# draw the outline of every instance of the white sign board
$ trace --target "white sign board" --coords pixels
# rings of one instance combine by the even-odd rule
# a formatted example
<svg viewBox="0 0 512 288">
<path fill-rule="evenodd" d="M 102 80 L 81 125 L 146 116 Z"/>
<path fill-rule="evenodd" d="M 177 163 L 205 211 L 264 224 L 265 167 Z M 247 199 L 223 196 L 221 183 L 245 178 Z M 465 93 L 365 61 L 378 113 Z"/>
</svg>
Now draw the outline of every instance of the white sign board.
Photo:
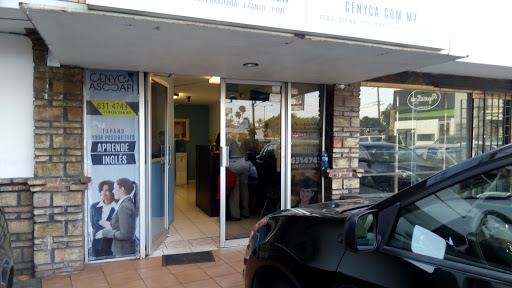
<svg viewBox="0 0 512 288">
<path fill-rule="evenodd" d="M 107 10 L 112 8 L 128 10 L 135 14 L 152 13 L 180 18 L 199 19 L 214 23 L 232 23 L 238 26 L 265 27 L 271 30 L 339 37 L 353 39 L 361 39 L 410 46 L 418 46 L 444 50 L 448 48 L 449 40 L 449 34 L 441 13 L 443 12 L 440 0 L 424 1 L 391 0 L 383 1 L 298 0 L 256 0 L 250 1 L 228 0 L 183 0 L 179 1 L 149 0 L 144 1 L 132 0 L 87 0 L 86 3 Z"/>
</svg>

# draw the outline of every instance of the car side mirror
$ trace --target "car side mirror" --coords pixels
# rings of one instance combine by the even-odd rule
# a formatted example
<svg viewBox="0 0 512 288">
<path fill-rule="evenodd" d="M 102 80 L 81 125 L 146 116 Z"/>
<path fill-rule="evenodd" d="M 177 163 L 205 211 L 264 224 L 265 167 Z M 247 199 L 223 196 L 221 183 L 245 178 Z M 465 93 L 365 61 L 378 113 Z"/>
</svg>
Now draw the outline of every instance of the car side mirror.
<svg viewBox="0 0 512 288">
<path fill-rule="evenodd" d="M 372 161 L 370 159 L 364 158 L 359 158 L 359 162 L 366 163 L 366 164 L 368 168 L 371 168 L 372 164 Z"/>
<path fill-rule="evenodd" d="M 345 223 L 344 234 L 344 243 L 347 250 L 354 252 L 369 252 L 374 250 L 377 246 L 377 216 L 378 214 L 376 210 L 365 211 L 358 213 L 351 214 L 347 219 Z"/>
</svg>

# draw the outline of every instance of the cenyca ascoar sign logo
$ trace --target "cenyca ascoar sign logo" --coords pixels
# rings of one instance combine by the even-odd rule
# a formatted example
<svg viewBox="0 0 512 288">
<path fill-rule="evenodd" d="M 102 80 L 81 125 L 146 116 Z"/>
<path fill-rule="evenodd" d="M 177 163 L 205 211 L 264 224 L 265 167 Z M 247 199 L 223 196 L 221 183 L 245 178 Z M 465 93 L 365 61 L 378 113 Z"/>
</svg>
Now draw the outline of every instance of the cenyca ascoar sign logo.
<svg viewBox="0 0 512 288">
<path fill-rule="evenodd" d="M 413 109 L 422 111 L 427 110 L 433 109 L 435 107 L 440 103 L 441 99 L 441 93 L 436 91 L 423 91 L 417 90 L 410 93 L 407 99 L 407 104 Z"/>
</svg>

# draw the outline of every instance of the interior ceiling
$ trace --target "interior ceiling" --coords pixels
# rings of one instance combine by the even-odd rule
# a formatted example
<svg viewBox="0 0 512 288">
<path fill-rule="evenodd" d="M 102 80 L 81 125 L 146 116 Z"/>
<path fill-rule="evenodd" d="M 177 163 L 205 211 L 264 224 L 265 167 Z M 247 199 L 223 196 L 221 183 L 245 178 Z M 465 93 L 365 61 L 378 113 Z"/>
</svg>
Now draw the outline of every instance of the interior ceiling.
<svg viewBox="0 0 512 288">
<path fill-rule="evenodd" d="M 173 75 L 174 83 L 174 92 L 179 94 L 178 98 L 174 99 L 176 105 L 177 104 L 206 105 L 218 102 L 220 97 L 220 84 L 209 84 L 209 76 L 204 76 L 182 75 L 177 74 Z M 190 101 L 186 99 L 190 95 Z"/>
</svg>

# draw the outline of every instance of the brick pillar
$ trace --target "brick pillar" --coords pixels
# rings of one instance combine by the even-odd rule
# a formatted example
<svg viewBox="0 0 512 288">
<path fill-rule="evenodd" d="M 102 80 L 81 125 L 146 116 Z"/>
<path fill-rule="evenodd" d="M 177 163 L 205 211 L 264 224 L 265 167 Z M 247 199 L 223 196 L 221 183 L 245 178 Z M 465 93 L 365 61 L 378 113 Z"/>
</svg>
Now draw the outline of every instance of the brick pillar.
<svg viewBox="0 0 512 288">
<path fill-rule="evenodd" d="M 83 218 L 84 192 L 90 179 L 82 176 L 82 178 L 47 178 L 29 179 L 28 183 L 33 194 L 34 236 L 34 269 L 36 277 L 46 277 L 61 274 L 66 274 L 83 270 L 85 262 Z"/>
<path fill-rule="evenodd" d="M 29 36 L 33 43 L 34 67 L 34 131 L 35 161 L 34 173 L 35 177 L 80 177 L 83 173 L 82 165 L 83 159 L 83 69 L 66 67 L 50 67 L 46 66 L 48 48 L 37 32 L 29 32 Z"/>
<path fill-rule="evenodd" d="M 83 177 L 83 80 L 84 70 L 80 68 L 68 67 L 47 67 L 48 48 L 37 31 L 28 29 L 27 34 L 33 43 L 34 77 L 34 143 L 35 151 L 34 178 L 28 180 L 33 201 L 34 233 L 34 269 L 36 277 L 42 277 L 73 272 L 83 269 L 85 259 L 84 255 L 85 239 L 83 226 L 84 214 L 84 196 L 87 186 L 88 178 Z"/>
<path fill-rule="evenodd" d="M 359 178 L 362 172 L 358 167 L 359 132 L 360 124 L 359 116 L 360 98 L 360 83 L 355 83 L 343 86 L 331 85 L 327 87 L 326 126 L 326 149 L 329 156 L 331 170 L 324 172 L 325 182 L 326 200 L 334 199 L 338 199 L 341 194 L 347 194 L 359 193 Z"/>
<path fill-rule="evenodd" d="M 27 183 L 27 179 L 23 178 L 14 178 L 10 179 L 0 179 L 0 205 L 3 209 L 7 219 L 10 235 L 11 244 L 14 258 L 14 272 L 16 276 L 23 275 L 32 275 L 33 271 L 33 217 L 32 194 Z"/>
</svg>

